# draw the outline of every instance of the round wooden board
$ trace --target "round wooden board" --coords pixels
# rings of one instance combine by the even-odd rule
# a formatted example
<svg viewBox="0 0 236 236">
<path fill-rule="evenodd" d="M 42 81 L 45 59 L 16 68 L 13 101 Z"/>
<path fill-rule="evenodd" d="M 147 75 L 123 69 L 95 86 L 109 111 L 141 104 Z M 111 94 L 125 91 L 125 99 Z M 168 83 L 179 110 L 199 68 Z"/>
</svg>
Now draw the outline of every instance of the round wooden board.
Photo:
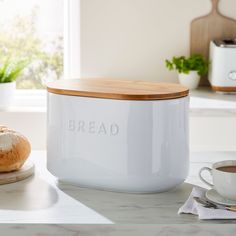
<svg viewBox="0 0 236 236">
<path fill-rule="evenodd" d="M 29 177 L 34 174 L 34 165 L 31 161 L 27 161 L 22 167 L 20 170 L 7 173 L 0 173 L 0 185 L 2 185 L 17 182 L 25 179 Z"/>
</svg>

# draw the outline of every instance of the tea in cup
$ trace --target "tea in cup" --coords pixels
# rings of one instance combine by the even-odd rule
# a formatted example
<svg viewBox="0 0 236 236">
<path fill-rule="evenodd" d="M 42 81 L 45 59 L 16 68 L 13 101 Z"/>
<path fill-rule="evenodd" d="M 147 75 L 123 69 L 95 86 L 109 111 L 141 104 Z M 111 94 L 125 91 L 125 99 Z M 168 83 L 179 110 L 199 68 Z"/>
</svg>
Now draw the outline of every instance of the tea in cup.
<svg viewBox="0 0 236 236">
<path fill-rule="evenodd" d="M 213 164 L 212 168 L 204 167 L 200 170 L 199 175 L 200 179 L 206 184 L 217 191 L 220 195 L 227 199 L 236 201 L 236 160 L 230 160 L 228 161 L 224 161 L 218 162 Z M 210 183 L 206 180 L 204 178 L 202 175 L 203 170 L 204 171 L 209 171 L 212 177 L 212 183 Z"/>
</svg>

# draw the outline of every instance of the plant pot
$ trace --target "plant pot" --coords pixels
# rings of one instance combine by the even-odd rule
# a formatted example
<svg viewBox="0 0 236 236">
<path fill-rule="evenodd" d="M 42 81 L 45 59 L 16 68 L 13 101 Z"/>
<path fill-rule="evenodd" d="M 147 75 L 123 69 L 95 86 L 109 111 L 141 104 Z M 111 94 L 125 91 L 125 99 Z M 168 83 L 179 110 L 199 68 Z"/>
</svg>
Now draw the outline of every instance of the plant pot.
<svg viewBox="0 0 236 236">
<path fill-rule="evenodd" d="M 16 85 L 15 80 L 14 82 L 4 83 L 0 83 L 0 110 L 2 110 L 6 109 L 12 104 L 14 97 L 14 96 Z"/>
<path fill-rule="evenodd" d="M 179 79 L 180 84 L 186 87 L 191 90 L 192 90 L 196 89 L 199 85 L 200 81 L 200 77 L 197 72 L 198 71 L 190 71 L 189 74 L 181 73 L 180 73 L 178 77 Z"/>
</svg>

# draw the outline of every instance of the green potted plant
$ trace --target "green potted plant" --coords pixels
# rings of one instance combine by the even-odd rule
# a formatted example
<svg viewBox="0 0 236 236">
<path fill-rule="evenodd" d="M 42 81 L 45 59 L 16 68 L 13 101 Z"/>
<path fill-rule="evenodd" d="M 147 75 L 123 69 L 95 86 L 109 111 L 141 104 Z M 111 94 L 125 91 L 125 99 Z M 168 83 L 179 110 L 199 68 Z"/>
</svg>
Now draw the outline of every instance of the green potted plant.
<svg viewBox="0 0 236 236">
<path fill-rule="evenodd" d="M 199 84 L 201 76 L 207 75 L 209 66 L 209 62 L 202 57 L 204 56 L 198 55 L 194 55 L 187 58 L 185 56 L 177 57 L 173 57 L 171 61 L 167 60 L 166 61 L 166 67 L 170 70 L 176 70 L 178 73 L 178 77 L 180 84 L 181 84 L 192 90 L 197 88 Z"/>
<path fill-rule="evenodd" d="M 16 85 L 15 81 L 20 74 L 21 74 L 25 67 L 29 64 L 29 60 L 20 60 L 2 59 L 2 62 L 0 62 L 0 109 L 4 109 L 10 106 L 13 100 Z"/>
</svg>

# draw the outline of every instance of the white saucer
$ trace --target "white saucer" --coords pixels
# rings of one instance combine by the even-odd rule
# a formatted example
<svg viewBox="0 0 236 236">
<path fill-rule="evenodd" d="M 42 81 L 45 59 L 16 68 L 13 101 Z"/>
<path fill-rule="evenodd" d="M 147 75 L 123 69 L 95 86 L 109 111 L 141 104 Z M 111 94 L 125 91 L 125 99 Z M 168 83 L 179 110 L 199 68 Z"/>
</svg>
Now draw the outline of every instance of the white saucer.
<svg viewBox="0 0 236 236">
<path fill-rule="evenodd" d="M 216 190 L 212 189 L 211 189 L 207 191 L 205 195 L 206 197 L 210 202 L 222 205 L 232 206 L 236 206 L 236 201 L 230 200 L 223 197 L 216 192 Z"/>
</svg>

